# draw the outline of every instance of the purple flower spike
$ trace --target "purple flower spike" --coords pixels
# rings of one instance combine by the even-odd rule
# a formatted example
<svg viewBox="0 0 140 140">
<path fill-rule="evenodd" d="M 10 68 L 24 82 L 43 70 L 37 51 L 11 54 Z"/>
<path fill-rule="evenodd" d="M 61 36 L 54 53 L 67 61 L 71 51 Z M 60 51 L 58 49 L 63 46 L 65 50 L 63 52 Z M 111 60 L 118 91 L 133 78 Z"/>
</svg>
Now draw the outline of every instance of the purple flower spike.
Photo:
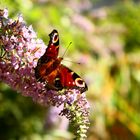
<svg viewBox="0 0 140 140">
<path fill-rule="evenodd" d="M 63 106 L 63 108 L 59 114 L 68 118 L 75 129 L 74 130 L 76 134 L 76 139 L 81 139 L 79 138 L 85 139 L 87 130 L 89 125 L 88 114 L 89 116 L 89 105 L 83 92 L 81 95 L 80 91 L 74 89 L 72 90 L 64 90 L 60 92 L 46 89 L 45 84 L 37 81 L 35 75 L 34 68 L 36 67 L 38 59 L 43 55 L 47 47 L 40 38 L 39 40 L 31 25 L 28 28 L 20 14 L 18 19 L 14 21 L 8 17 L 8 11 L 9 10 L 5 9 L 0 11 L 0 81 L 7 83 L 12 88 L 21 92 L 23 96 L 29 96 L 35 101 L 45 106 L 51 105 L 57 107 Z"/>
</svg>

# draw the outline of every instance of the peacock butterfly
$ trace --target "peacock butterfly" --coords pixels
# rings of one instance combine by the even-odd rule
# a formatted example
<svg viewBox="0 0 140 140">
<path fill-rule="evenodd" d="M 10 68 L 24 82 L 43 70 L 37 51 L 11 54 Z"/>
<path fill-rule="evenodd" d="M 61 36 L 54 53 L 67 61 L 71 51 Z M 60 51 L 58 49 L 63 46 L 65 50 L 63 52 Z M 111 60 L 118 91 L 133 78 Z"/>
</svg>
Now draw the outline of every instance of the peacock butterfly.
<svg viewBox="0 0 140 140">
<path fill-rule="evenodd" d="M 62 57 L 58 57 L 59 47 L 59 35 L 57 31 L 58 30 L 54 30 L 49 34 L 50 40 L 48 46 L 43 56 L 42 55 L 38 61 L 37 65 L 35 68 L 35 76 L 38 81 L 45 82 L 46 84 L 47 89 L 51 89 L 59 91 L 59 90 L 66 89 L 77 89 L 82 93 L 88 90 L 87 84 L 84 81 L 80 76 L 62 64 L 61 65 L 61 61 L 64 59 Z"/>
</svg>

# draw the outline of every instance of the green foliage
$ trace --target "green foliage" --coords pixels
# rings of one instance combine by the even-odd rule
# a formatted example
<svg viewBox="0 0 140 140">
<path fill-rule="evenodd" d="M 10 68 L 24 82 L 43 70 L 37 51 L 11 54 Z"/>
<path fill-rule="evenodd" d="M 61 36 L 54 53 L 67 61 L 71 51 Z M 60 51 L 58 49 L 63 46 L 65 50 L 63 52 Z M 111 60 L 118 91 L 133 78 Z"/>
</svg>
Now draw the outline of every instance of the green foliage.
<svg viewBox="0 0 140 140">
<path fill-rule="evenodd" d="M 22 137 L 24 138 L 26 135 L 26 138 L 31 137 L 32 134 L 37 132 L 42 133 L 43 131 L 42 123 L 41 122 L 44 117 L 43 115 L 44 109 L 44 108 L 32 102 L 30 98 L 27 98 L 23 97 L 19 94 L 15 93 L 15 91 L 13 91 L 7 86 L 1 83 L 0 84 L 0 101 L 1 105 L 0 112 L 0 135 L 1 139 L 5 140 L 13 138 L 15 139 L 19 139 Z M 31 112 L 32 109 L 32 114 Z"/>
<path fill-rule="evenodd" d="M 140 38 L 139 40 L 140 36 L 140 30 L 139 26 L 140 20 L 140 14 L 139 16 L 140 10 L 140 5 L 132 2 L 130 3 L 128 3 L 124 5 L 119 4 L 121 5 L 117 7 L 116 8 L 114 12 L 114 16 L 113 16 L 115 20 L 115 21 L 119 22 L 125 26 L 126 30 L 124 37 L 125 44 L 125 48 L 124 48 L 126 52 L 136 51 L 140 51 Z"/>
</svg>

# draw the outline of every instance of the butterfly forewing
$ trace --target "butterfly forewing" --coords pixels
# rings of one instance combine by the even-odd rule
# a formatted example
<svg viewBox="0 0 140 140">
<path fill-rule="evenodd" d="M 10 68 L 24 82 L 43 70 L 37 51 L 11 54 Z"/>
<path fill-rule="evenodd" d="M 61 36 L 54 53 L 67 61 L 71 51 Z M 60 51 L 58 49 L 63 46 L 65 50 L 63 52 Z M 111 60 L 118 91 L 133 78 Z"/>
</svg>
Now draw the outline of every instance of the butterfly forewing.
<svg viewBox="0 0 140 140">
<path fill-rule="evenodd" d="M 61 65 L 59 69 L 60 69 L 60 74 L 59 72 L 60 76 L 61 85 L 62 83 L 63 87 L 67 88 L 67 87 L 72 89 L 76 88 L 74 89 L 78 89 L 82 92 L 86 91 L 87 90 L 87 86 L 83 79 L 77 74 L 67 67 L 63 65 Z"/>
</svg>

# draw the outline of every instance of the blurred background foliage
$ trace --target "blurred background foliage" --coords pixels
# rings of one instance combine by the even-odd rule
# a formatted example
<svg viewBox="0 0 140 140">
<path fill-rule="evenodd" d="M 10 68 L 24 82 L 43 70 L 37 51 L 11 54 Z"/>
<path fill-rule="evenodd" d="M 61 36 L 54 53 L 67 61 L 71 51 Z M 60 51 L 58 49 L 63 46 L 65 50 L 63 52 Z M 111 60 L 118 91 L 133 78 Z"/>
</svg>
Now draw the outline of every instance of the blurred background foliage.
<svg viewBox="0 0 140 140">
<path fill-rule="evenodd" d="M 47 44 L 48 40 L 48 35 L 54 28 L 58 30 L 60 35 L 60 41 L 61 45 L 60 52 L 60 56 L 62 56 L 68 45 L 72 40 L 72 44 L 64 58 L 76 62 L 81 62 L 81 65 L 64 61 L 64 63 L 82 76 L 87 82 L 89 89 L 86 94 L 91 106 L 90 113 L 90 118 L 91 124 L 87 136 L 88 136 L 87 140 L 140 140 L 140 13 L 140 5 L 139 0 L 105 0 L 107 1 L 99 0 L 59 0 L 61 1 L 53 0 L 0 0 L 0 8 L 4 8 L 7 7 L 11 18 L 16 18 L 18 13 L 22 13 L 28 25 L 32 25 L 38 36 L 40 38 Z M 43 127 L 47 123 L 44 117 L 50 114 L 45 112 L 47 109 L 33 102 L 30 98 L 24 97 L 18 94 L 3 83 L 0 83 L 0 140 L 59 140 L 72 139 L 70 133 L 70 129 L 66 130 L 57 129 L 57 127 L 52 129 L 51 125 Z M 51 126 L 51 132 L 49 130 Z"/>
</svg>

